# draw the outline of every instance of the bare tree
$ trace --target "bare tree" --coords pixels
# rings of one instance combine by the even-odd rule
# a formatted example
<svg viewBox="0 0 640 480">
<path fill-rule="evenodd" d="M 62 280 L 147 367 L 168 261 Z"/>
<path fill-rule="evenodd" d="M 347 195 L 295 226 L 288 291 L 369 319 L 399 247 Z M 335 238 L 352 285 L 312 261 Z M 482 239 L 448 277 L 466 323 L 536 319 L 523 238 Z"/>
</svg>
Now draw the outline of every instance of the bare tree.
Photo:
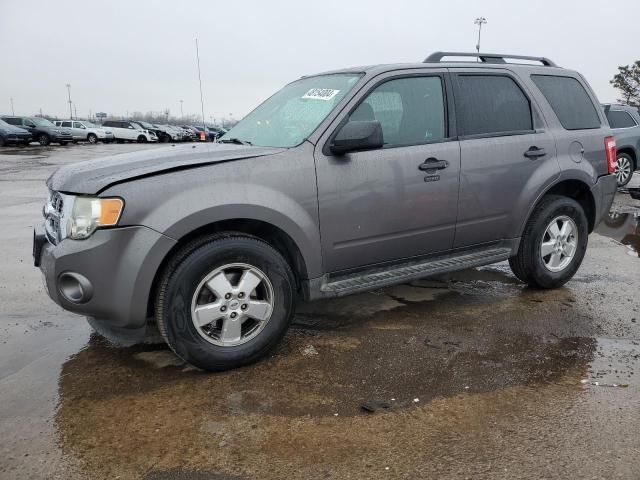
<svg viewBox="0 0 640 480">
<path fill-rule="evenodd" d="M 618 89 L 622 96 L 623 97 L 618 100 L 626 104 L 636 106 L 640 106 L 640 59 L 631 65 L 618 67 L 618 72 L 610 82 L 616 89 Z"/>
</svg>

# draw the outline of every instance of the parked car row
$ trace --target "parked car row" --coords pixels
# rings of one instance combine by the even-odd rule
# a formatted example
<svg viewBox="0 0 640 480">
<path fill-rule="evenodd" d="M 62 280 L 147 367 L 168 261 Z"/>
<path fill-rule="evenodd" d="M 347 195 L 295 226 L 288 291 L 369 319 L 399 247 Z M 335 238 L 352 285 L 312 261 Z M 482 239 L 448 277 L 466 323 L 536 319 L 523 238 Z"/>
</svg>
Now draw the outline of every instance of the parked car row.
<svg viewBox="0 0 640 480">
<path fill-rule="evenodd" d="M 116 142 L 136 142 L 140 143 L 155 142 L 215 141 L 227 131 L 221 128 L 185 125 L 178 126 L 172 125 L 159 125 L 141 121 L 107 120 L 100 126 L 84 120 L 56 120 L 52 122 L 46 119 L 38 117 L 2 116 L 0 122 L 0 146 L 9 145 L 25 145 L 35 141 L 44 146 L 54 143 L 65 145 L 71 142 L 76 143 L 80 141 L 87 142 L 94 144 L 100 141 L 105 143 Z"/>
</svg>

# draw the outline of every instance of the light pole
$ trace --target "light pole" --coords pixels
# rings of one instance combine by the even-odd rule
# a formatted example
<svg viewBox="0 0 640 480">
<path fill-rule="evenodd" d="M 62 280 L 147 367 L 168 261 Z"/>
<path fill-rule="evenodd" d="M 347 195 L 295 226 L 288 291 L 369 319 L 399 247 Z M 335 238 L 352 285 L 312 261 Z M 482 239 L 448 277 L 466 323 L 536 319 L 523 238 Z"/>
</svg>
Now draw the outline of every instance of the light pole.
<svg viewBox="0 0 640 480">
<path fill-rule="evenodd" d="M 206 132 L 206 128 L 207 130 L 204 111 L 204 106 L 202 88 L 201 75 L 200 64 L 199 51 L 198 40 L 196 37 L 195 42 L 196 46 L 197 62 L 198 74 L 200 94 L 201 106 L 202 120 L 203 124 L 203 128 Z"/>
<path fill-rule="evenodd" d="M 12 96 L 10 99 L 12 115 L 15 115 L 14 108 L 14 104 L 13 100 L 14 100 Z"/>
<path fill-rule="evenodd" d="M 477 52 L 480 53 L 481 32 L 482 26 L 482 25 L 487 23 L 487 19 L 484 17 L 479 17 L 475 19 L 474 24 L 479 26 L 478 27 L 478 38 L 476 48 Z"/>
<path fill-rule="evenodd" d="M 68 92 L 68 99 L 70 115 L 70 119 L 73 120 L 72 103 L 70 92 L 71 85 L 68 83 L 66 85 Z"/>
<path fill-rule="evenodd" d="M 183 100 L 179 100 L 180 102 L 181 119 L 182 122 L 184 122 L 183 105 Z"/>
</svg>

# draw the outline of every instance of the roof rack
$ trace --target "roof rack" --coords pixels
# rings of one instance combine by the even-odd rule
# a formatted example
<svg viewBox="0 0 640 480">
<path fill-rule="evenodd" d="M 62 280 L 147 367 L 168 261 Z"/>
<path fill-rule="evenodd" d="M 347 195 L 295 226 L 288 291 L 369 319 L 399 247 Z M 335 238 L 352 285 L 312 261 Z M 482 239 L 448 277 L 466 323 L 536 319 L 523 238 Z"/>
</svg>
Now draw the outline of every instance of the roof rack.
<svg viewBox="0 0 640 480">
<path fill-rule="evenodd" d="M 509 63 L 504 59 L 510 59 L 536 61 L 540 62 L 542 65 L 550 67 L 557 67 L 558 65 L 548 58 L 542 57 L 526 56 L 520 55 L 502 54 L 480 53 L 474 52 L 470 53 L 464 52 L 434 52 L 425 59 L 423 63 L 440 63 L 444 57 L 473 57 L 478 58 L 482 63 L 502 64 Z"/>
</svg>

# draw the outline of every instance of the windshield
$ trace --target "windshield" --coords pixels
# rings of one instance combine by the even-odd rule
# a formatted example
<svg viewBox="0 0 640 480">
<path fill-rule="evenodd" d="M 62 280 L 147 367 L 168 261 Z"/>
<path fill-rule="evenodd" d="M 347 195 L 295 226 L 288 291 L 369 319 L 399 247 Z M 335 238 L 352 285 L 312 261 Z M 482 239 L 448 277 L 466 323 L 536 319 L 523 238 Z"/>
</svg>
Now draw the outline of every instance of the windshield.
<svg viewBox="0 0 640 480">
<path fill-rule="evenodd" d="M 41 126 L 53 127 L 55 125 L 48 120 L 42 118 L 38 118 L 36 117 L 34 118 L 30 118 L 36 125 Z"/>
<path fill-rule="evenodd" d="M 154 127 L 150 124 L 146 122 L 138 121 L 140 122 L 136 122 L 144 127 L 144 128 L 149 129 Z"/>
<path fill-rule="evenodd" d="M 288 85 L 268 99 L 222 136 L 219 141 L 236 139 L 258 146 L 281 147 L 292 147 L 298 145 L 308 137 L 358 81 L 360 74 L 330 74 L 301 79 Z"/>
<path fill-rule="evenodd" d="M 87 128 L 101 128 L 91 122 L 85 121 L 81 123 L 83 123 Z"/>
<path fill-rule="evenodd" d="M 0 120 L 0 127 L 4 127 L 4 128 L 8 127 L 12 127 L 12 125 L 8 124 L 8 123 L 1 119 Z"/>
</svg>

